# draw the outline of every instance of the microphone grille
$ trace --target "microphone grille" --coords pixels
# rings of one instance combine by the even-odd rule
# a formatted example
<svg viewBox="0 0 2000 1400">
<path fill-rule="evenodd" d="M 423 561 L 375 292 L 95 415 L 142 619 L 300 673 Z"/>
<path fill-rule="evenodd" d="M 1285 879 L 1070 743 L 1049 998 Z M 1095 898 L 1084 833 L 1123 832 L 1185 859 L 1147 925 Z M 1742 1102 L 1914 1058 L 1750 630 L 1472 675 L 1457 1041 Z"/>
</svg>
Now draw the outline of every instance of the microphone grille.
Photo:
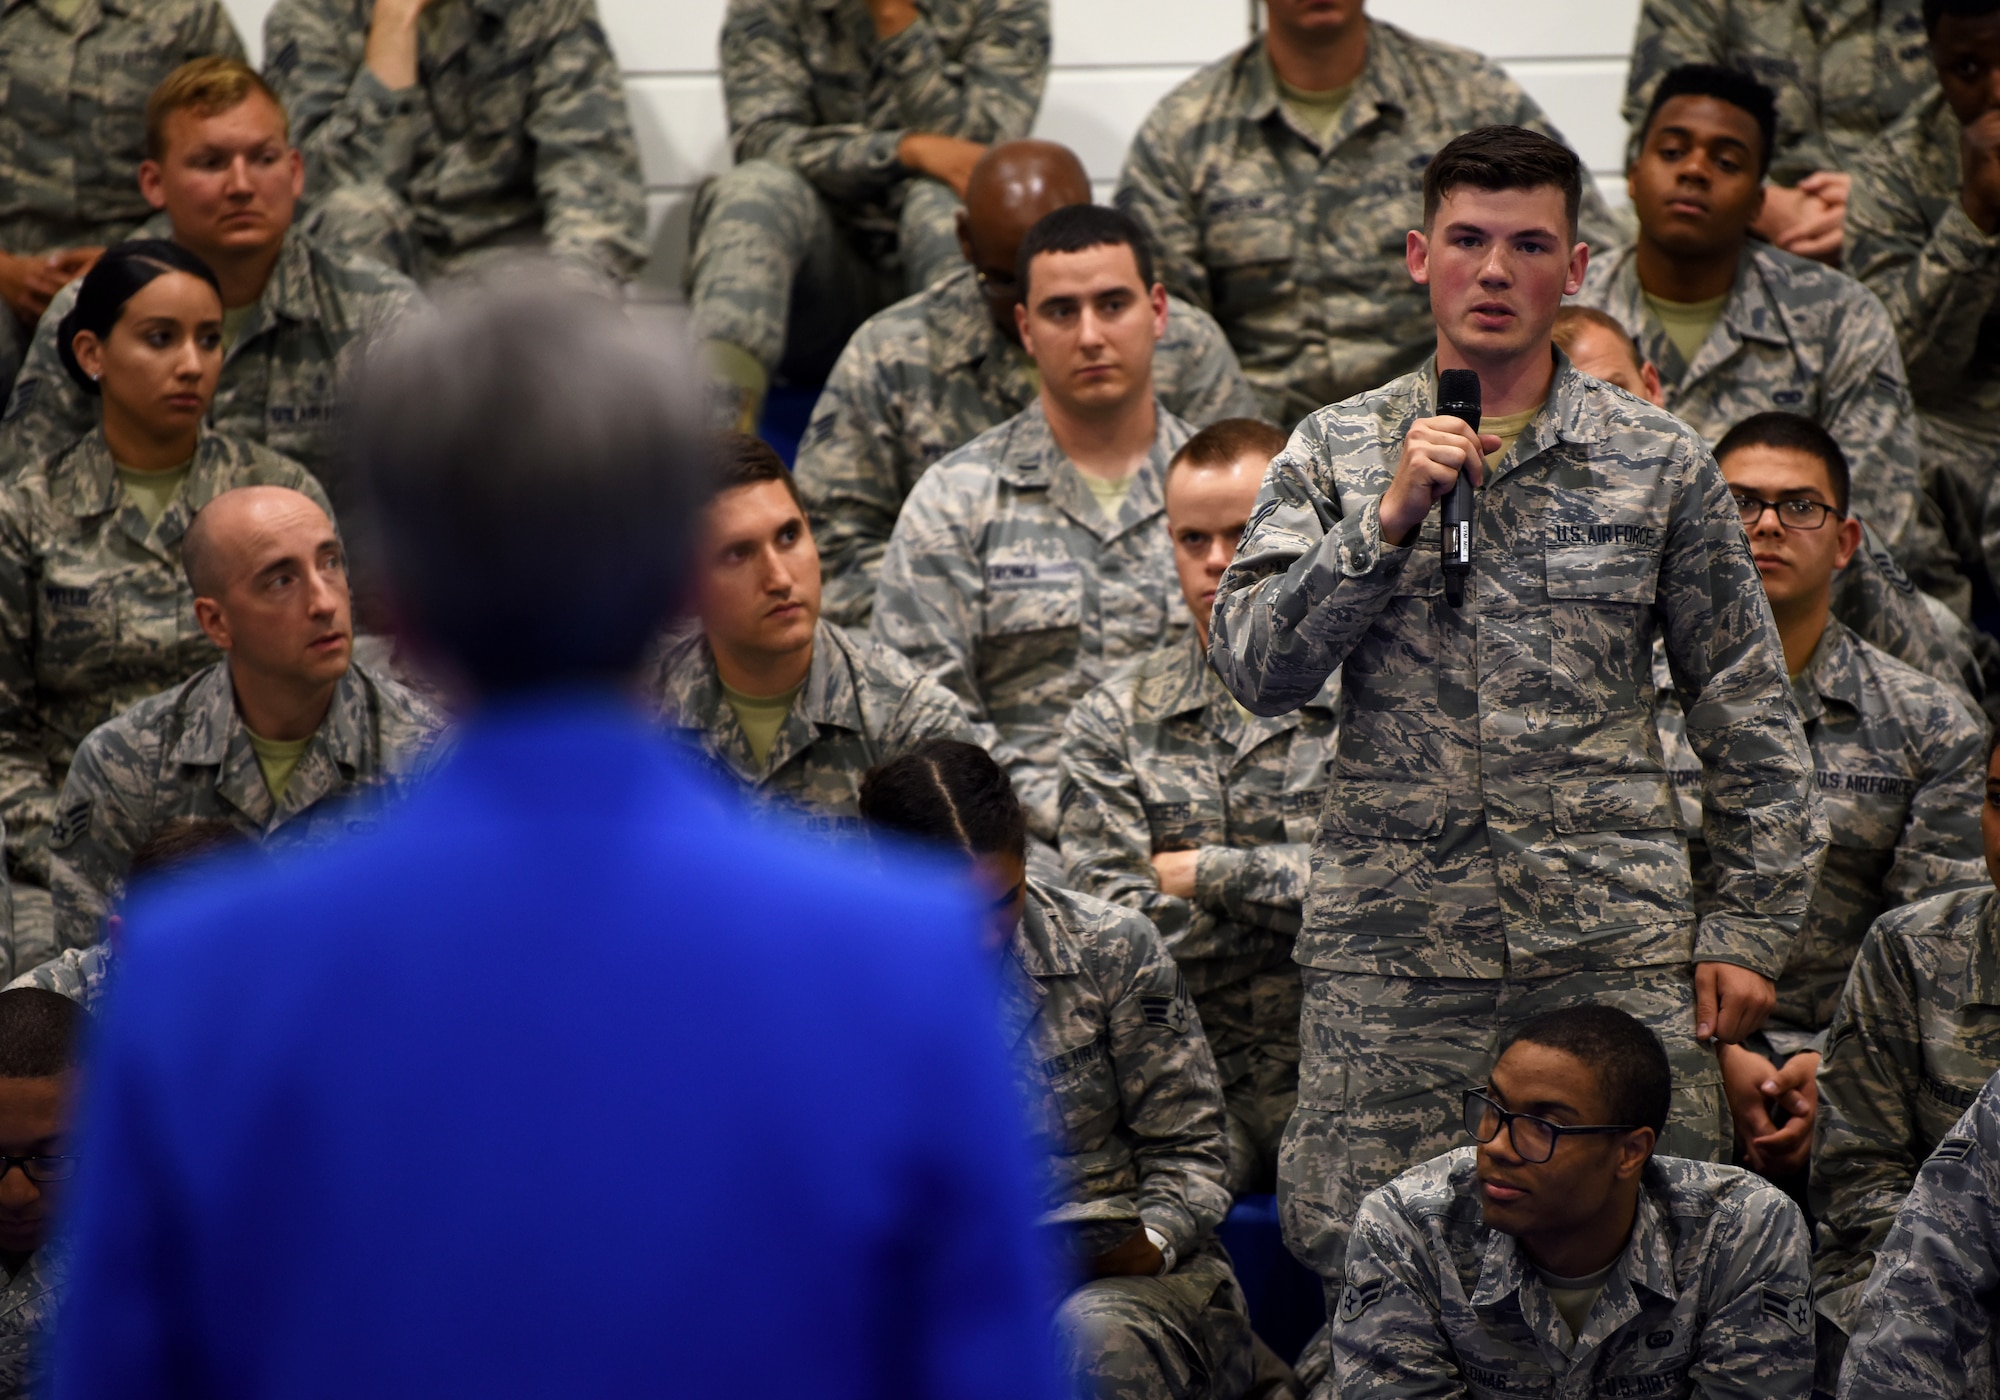
<svg viewBox="0 0 2000 1400">
<path fill-rule="evenodd" d="M 1481 385 L 1477 372 L 1467 369 L 1445 369 L 1439 372 L 1438 402 L 1441 410 L 1446 405 L 1456 405 L 1477 408 L 1481 405 Z"/>
</svg>

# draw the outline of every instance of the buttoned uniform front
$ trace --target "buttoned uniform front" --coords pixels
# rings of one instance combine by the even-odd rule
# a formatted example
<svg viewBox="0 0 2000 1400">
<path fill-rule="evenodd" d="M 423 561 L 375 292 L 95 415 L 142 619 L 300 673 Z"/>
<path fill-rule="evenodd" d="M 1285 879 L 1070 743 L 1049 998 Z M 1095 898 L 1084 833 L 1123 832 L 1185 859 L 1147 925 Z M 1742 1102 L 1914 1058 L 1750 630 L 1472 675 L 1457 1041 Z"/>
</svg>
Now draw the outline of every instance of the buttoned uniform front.
<svg viewBox="0 0 2000 1400">
<path fill-rule="evenodd" d="M 53 1335 L 69 1270 L 69 1256 L 59 1239 L 49 1240 L 16 1265 L 0 1290 L 0 1400 L 22 1400 L 48 1393 L 44 1344 Z"/>
<path fill-rule="evenodd" d="M 1151 919 L 1187 979 L 1220 1071 L 1228 1114 L 1231 1192 L 1257 1189 L 1275 1166 L 1278 1143 L 1297 1097 L 1299 972 L 1292 956 L 1308 880 L 1310 846 L 1324 802 L 1337 718 L 1337 681 L 1311 703 L 1285 715 L 1268 719 L 1243 712 L 1214 673 L 1192 629 L 1183 639 L 1135 661 L 1084 697 L 1069 715 L 1059 753 L 1061 781 L 1059 840 L 1072 886 L 1141 912 Z M 1151 857 L 1168 850 L 1197 852 L 1193 898 L 1163 893 Z"/>
<path fill-rule="evenodd" d="M 1483 1223 L 1475 1149 L 1466 1146 L 1415 1167 L 1367 1198 L 1357 1221 L 1332 1337 L 1336 1388 L 1344 1400 L 1387 1400 L 1452 1393 L 1479 1400 L 1532 1396 L 1577 1400 L 1599 1396 L 1702 1397 L 1706 1400 L 1803 1400 L 1811 1393 L 1813 1363 L 1808 1235 L 1797 1205 L 1761 1178 L 1734 1167 L 1655 1156 L 1643 1167 L 1633 1232 L 1575 1336 L 1519 1240 Z"/>
<path fill-rule="evenodd" d="M 1176 1256 L 1173 1269 L 1158 1277 L 1116 1277 L 1084 1283 L 1063 1300 L 1056 1321 L 1059 1346 L 1082 1393 L 1117 1400 L 1225 1400 L 1242 1394 L 1252 1375 L 1250 1329 L 1244 1300 L 1228 1259 L 1211 1234 L 1231 1204 L 1223 1179 L 1227 1152 L 1222 1097 L 1216 1067 L 1184 981 L 1152 925 L 1129 909 L 1030 879 L 1023 916 L 1002 960 L 999 1028 L 1015 1056 L 1032 1141 L 1047 1156 L 1043 1223 L 1077 1263 L 1117 1245 L 1142 1228 L 1156 1232 Z"/>
<path fill-rule="evenodd" d="M 1948 1395 L 1964 1400 L 1991 1400 L 2000 1393 L 2000 1321 L 1992 1300 L 2000 1293 L 2000 1221 L 1996 1221 L 1995 1203 L 2000 1200 L 2000 1085 L 1990 1079 L 1922 1165 L 1880 1251 L 1879 1264 L 1860 1302 L 1853 1339 L 1838 1379 L 1839 1400 L 1923 1400 Z"/>
<path fill-rule="evenodd" d="M 867 314 L 963 265 L 954 234 L 959 201 L 947 185 L 904 167 L 897 152 L 904 135 L 926 132 L 986 144 L 1027 137 L 1046 83 L 1050 49 L 1048 0 L 932 0 L 893 38 L 880 39 L 863 0 L 730 0 L 721 35 L 721 61 L 734 167 L 703 187 L 694 209 L 688 284 L 696 338 L 738 346 L 772 369 L 785 351 L 794 279 L 803 265 L 818 281 L 837 276 L 852 286 L 807 286 L 811 296 L 858 312 L 838 327 L 828 360 Z M 792 336 L 810 338 L 820 327 L 791 325 Z"/>
<path fill-rule="evenodd" d="M 316 246 L 295 227 L 289 230 L 265 288 L 226 355 L 206 423 L 220 433 L 261 445 L 304 466 L 320 480 L 335 507 L 348 514 L 337 419 L 342 378 L 367 341 L 415 305 L 420 294 L 407 277 L 371 260 L 336 256 Z M 0 472 L 14 473 L 35 460 L 57 454 L 98 426 L 98 404 L 63 369 L 57 346 L 57 325 L 74 303 L 78 288 L 73 284 L 59 293 L 42 319 L 0 425 Z M 145 229 L 146 236 L 170 237 L 164 214 Z"/>
<path fill-rule="evenodd" d="M 1866 936 L 1839 1004 L 1818 1077 L 1819 1096 L 1810 1190 L 1818 1234 L 1814 1279 L 1819 1312 L 1844 1333 L 1851 1333 L 1878 1252 L 1922 1164 L 2000 1065 L 2000 902 L 1991 887 L 1946 893 L 1884 914 Z"/>
<path fill-rule="evenodd" d="M 1787 186 L 1813 172 L 1846 170 L 1903 113 L 1934 90 L 1936 79 L 1919 0 L 1646 0 L 1640 11 L 1622 114 L 1636 138 L 1659 81 L 1675 67 L 1696 62 L 1744 69 L 1772 90 L 1777 106 L 1777 132 L 1771 159 L 1771 178 Z"/>
<path fill-rule="evenodd" d="M 869 318 L 840 353 L 799 446 L 795 472 L 825 568 L 823 604 L 830 619 L 845 626 L 867 625 L 882 553 L 905 498 L 924 471 L 944 456 L 1036 402 L 1039 373 L 1024 347 L 995 328 L 974 272 L 969 267 Z M 1261 409 L 1219 327 L 1207 313 L 1170 296 L 1166 332 L 1155 345 L 1152 368 L 1155 393 L 1169 412 L 1197 427 L 1228 417 L 1257 417 Z"/>
<path fill-rule="evenodd" d="M 647 685 L 667 729 L 755 801 L 824 833 L 859 834 L 859 787 L 864 772 L 930 740 L 947 739 L 989 746 L 993 732 L 968 720 L 958 699 L 902 656 L 882 646 L 854 638 L 822 618 L 815 628 L 810 669 L 762 764 L 757 763 L 717 674 L 713 653 L 703 635 L 692 628 L 673 638 L 662 651 Z"/>
<path fill-rule="evenodd" d="M 1987 887 L 1980 823 L 1987 752 L 1985 727 L 1952 689 L 1864 643 L 1838 621 L 1830 619 L 1818 645 L 1791 687 L 1813 758 L 1814 780 L 1826 814 L 1830 843 L 1801 929 L 1777 981 L 1777 1005 L 1761 1035 L 1778 1058 L 1821 1045 L 1868 927 L 1887 910 L 1951 890 Z M 1685 743 L 1678 700 L 1667 694 L 1660 701 L 1661 739 L 1681 800 L 1684 821 L 1700 812 L 1701 767 Z M 1695 846 L 1696 912 L 1710 908 L 1705 852 Z M 1689 830 L 1691 847 L 1700 841 L 1698 825 Z"/>
<path fill-rule="evenodd" d="M 135 171 L 145 156 L 144 109 L 151 90 L 180 64 L 211 54 L 242 59 L 243 46 L 220 0 L 87 0 L 73 6 L 10 0 L 0 7 L 0 250 L 17 255 L 43 255 L 63 248 L 102 246 L 122 240 L 153 214 L 137 186 Z M 8 311 L 0 315 L 0 387 L 12 382 L 33 331 Z"/>
<path fill-rule="evenodd" d="M 137 851 L 169 818 L 188 816 L 220 818 L 266 845 L 286 849 L 326 843 L 346 833 L 372 830 L 383 803 L 397 799 L 428 765 L 446 722 L 425 698 L 395 681 L 352 664 L 337 683 L 330 707 L 279 797 L 273 798 L 237 708 L 226 659 L 175 687 L 141 701 L 90 733 L 79 746 L 57 800 L 49 861 L 58 948 L 82 947 L 97 943 L 102 921 Z"/>
<path fill-rule="evenodd" d="M 1758 242 L 1746 243 L 1723 310 L 1692 360 L 1686 360 L 1652 310 L 1640 283 L 1635 246 L 1629 245 L 1592 259 L 1576 301 L 1616 318 L 1659 371 L 1666 409 L 1698 431 L 1713 448 L 1734 425 L 1759 412 L 1775 410 L 1798 414 L 1818 423 L 1841 445 L 1850 469 L 1850 509 L 1874 528 L 1926 588 L 1965 608 L 1964 584 L 1939 523 L 1923 504 L 1916 415 L 1894 330 L 1878 298 L 1846 274 Z"/>
<path fill-rule="evenodd" d="M 1437 149 L 1467 129 L 1513 123 L 1562 139 L 1539 108 L 1499 67 L 1468 51 L 1418 39 L 1393 25 L 1369 19 L 1367 59 L 1325 148 L 1285 111 L 1262 38 L 1193 75 L 1166 95 L 1147 117 L 1128 152 L 1115 199 L 1150 235 L 1161 279 L 1169 291 L 1212 313 L 1223 327 L 1270 420 L 1283 426 L 1419 366 L 1435 342 L 1428 290 L 1411 282 L 1404 260 L 1406 233 L 1423 225 L 1422 172 Z M 1617 225 L 1586 175 L 1579 236 L 1599 248 L 1623 241 Z"/>
<path fill-rule="evenodd" d="M 1476 495 L 1472 571 L 1463 608 L 1445 604 L 1434 514 L 1407 546 L 1382 539 L 1379 508 L 1411 423 L 1434 412 L 1434 367 L 1311 416 L 1270 468 L 1246 534 L 1216 596 L 1210 653 L 1225 683 L 1252 710 L 1274 714 L 1308 700 L 1341 667 L 1342 717 L 1296 957 L 1308 970 L 1299 1095 L 1279 1173 L 1290 1247 L 1336 1286 L 1349 1222 L 1362 1194 L 1417 1158 L 1396 1155 L 1437 1141 L 1499 1023 L 1473 1024 L 1510 1004 L 1629 997 L 1651 1023 L 1672 998 L 1685 1010 L 1667 1045 L 1676 1069 L 1677 1156 L 1723 1150 L 1714 1065 L 1693 1044 L 1692 963 L 1729 962 L 1775 979 L 1800 925 L 1827 830 L 1770 613 L 1728 490 L 1700 438 L 1671 415 L 1574 370 L 1558 351 L 1548 399 Z M 1651 655 L 1661 635 L 1690 716 L 1690 740 L 1709 768 L 1704 833 L 1718 870 L 1718 905 L 1696 925 L 1689 859 L 1654 720 Z M 1413 1007 L 1444 997 L 1464 1023 L 1465 1055 L 1395 1059 Z"/>
<path fill-rule="evenodd" d="M 969 714 L 998 728 L 996 756 L 1008 770 L 1036 838 L 1054 842 L 1058 823 L 1057 750 L 1063 722 L 1074 703 L 1121 664 L 1175 638 L 1192 623 L 1181 601 L 1163 509 L 1167 463 L 1194 430 L 1156 403 L 1155 441 L 1113 518 L 1107 516 L 1080 472 L 1061 452 L 1039 402 L 942 460 L 917 481 L 893 530 L 878 579 L 871 634 L 909 658 L 964 701 Z"/>
<path fill-rule="evenodd" d="M 133 702 L 177 683 L 214 662 L 220 654 L 200 628 L 181 562 L 181 544 L 196 512 L 223 491 L 251 485 L 279 486 L 304 493 L 332 516 L 324 492 L 305 468 L 257 444 L 203 429 L 186 478 L 157 521 L 149 522 L 123 486 L 102 431 L 94 431 L 61 454 L 38 460 L 0 485 L 0 823 L 4 823 L 8 870 L 15 887 L 15 959 L 18 972 L 54 955 L 47 844 L 57 796 L 76 747 L 89 732 Z"/>
<path fill-rule="evenodd" d="M 490 250 L 530 243 L 620 281 L 632 277 L 646 258 L 644 184 L 620 73 L 592 0 L 444 0 L 425 9 L 417 30 L 418 81 L 398 91 L 387 88 L 364 60 L 376 0 L 280 0 L 265 17 L 265 74 L 292 118 L 294 141 L 308 162 L 309 225 L 325 244 L 390 260 L 412 276 L 445 275 Z M 339 198 L 359 189 L 368 199 Z"/>
<path fill-rule="evenodd" d="M 1961 207 L 1960 123 L 1935 90 L 1856 158 L 1846 224 L 1846 266 L 1885 304 L 1899 342 L 1919 417 L 1925 489 L 1938 501 L 1950 537 L 1966 569 L 1996 575 L 2000 544 L 1992 514 L 1994 463 L 2000 459 L 2000 332 L 2000 236 L 1982 233 Z"/>
</svg>

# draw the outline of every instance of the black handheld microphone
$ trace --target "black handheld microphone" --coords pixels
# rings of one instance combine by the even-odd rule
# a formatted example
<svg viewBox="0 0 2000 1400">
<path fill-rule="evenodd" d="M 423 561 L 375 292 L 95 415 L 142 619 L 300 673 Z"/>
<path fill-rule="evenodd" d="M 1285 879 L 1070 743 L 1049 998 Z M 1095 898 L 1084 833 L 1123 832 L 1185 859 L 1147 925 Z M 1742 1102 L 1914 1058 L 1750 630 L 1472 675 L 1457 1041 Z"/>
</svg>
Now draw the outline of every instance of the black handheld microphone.
<svg viewBox="0 0 2000 1400">
<path fill-rule="evenodd" d="M 1440 499 L 1441 555 L 1446 601 L 1454 608 L 1462 606 L 1466 580 L 1471 570 L 1471 533 L 1474 510 L 1474 493 L 1468 466 L 1460 471 L 1453 489 Z M 1481 387 L 1477 372 L 1465 369 L 1440 370 L 1436 416 L 1459 417 L 1477 434 L 1481 419 Z"/>
</svg>

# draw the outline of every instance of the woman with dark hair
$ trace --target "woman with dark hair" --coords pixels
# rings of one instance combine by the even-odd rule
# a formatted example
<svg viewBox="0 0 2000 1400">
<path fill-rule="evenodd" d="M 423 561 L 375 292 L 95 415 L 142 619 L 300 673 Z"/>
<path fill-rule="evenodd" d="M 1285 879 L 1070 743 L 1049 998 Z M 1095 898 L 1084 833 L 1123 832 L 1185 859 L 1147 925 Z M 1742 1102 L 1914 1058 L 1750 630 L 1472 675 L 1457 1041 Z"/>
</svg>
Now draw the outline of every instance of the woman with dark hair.
<svg viewBox="0 0 2000 1400">
<path fill-rule="evenodd" d="M 0 821 L 4 821 L 8 872 L 14 884 L 14 960 L 17 973 L 55 952 L 47 892 L 47 854 L 55 798 L 76 745 L 90 730 L 138 699 L 178 683 L 219 657 L 194 619 L 193 594 L 181 571 L 180 542 L 195 512 L 219 492 L 263 483 L 299 489 L 331 513 L 321 486 L 303 467 L 256 444 L 215 434 L 204 427 L 224 356 L 222 303 L 215 276 L 197 256 L 168 241 L 140 240 L 113 247 L 83 277 L 75 303 L 59 324 L 63 365 L 82 388 L 102 400 L 98 429 L 52 457 L 30 464 L 0 488 Z"/>
<path fill-rule="evenodd" d="M 860 813 L 874 829 L 955 851 L 990 898 L 989 945 L 1001 958 L 1003 1035 L 1017 1055 L 1036 1143 L 1049 1155 L 1047 1224 L 1084 1281 L 1060 1305 L 1058 1331 L 1066 1366 L 1084 1393 L 1236 1397 L 1269 1375 L 1257 1362 L 1243 1295 L 1212 1233 L 1231 1205 L 1224 1183 L 1228 1151 L 1220 1078 L 1187 990 L 1151 923 L 1137 912 L 1026 876 L 1026 816 L 1006 774 L 983 748 L 939 739 L 869 771 L 861 782 Z M 1283 1367 L 1265 1350 L 1266 1367 Z"/>
</svg>

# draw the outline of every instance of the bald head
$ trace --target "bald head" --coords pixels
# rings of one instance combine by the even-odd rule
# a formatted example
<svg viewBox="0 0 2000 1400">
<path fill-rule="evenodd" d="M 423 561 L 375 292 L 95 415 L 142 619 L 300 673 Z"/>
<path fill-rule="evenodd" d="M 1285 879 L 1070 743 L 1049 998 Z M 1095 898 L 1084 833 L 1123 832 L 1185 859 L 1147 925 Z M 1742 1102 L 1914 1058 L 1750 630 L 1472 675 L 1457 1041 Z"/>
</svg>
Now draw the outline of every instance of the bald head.
<svg viewBox="0 0 2000 1400">
<path fill-rule="evenodd" d="M 1020 245 L 1035 223 L 1055 209 L 1092 202 L 1090 181 L 1078 157 L 1065 146 L 1042 140 L 1019 140 L 992 145 L 975 166 L 966 187 L 965 208 L 958 220 L 959 241 L 967 261 L 979 272 L 992 321 L 1010 340 L 1017 337 L 1012 310 L 1017 296 L 1015 269 Z"/>
<path fill-rule="evenodd" d="M 301 530 L 331 539 L 335 533 L 330 519 L 310 497 L 289 488 L 274 486 L 248 486 L 220 493 L 198 512 L 182 540 L 182 561 L 185 575 L 196 597 L 220 598 L 232 584 L 248 578 L 257 568 L 255 561 L 270 553 L 280 540 Z"/>
</svg>

